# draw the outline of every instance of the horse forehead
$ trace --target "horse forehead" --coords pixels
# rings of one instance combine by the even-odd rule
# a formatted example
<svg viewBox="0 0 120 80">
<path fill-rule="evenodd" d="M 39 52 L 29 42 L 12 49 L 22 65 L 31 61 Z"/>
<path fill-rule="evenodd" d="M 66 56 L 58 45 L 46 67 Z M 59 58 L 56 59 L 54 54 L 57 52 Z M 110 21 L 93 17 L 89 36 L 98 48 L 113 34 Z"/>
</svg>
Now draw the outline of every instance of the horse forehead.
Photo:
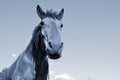
<svg viewBox="0 0 120 80">
<path fill-rule="evenodd" d="M 44 21 L 46 23 L 49 25 L 54 25 L 52 24 L 60 25 L 61 21 L 56 19 L 51 18 L 47 17 L 49 18 L 45 18 Z"/>
<path fill-rule="evenodd" d="M 43 27 L 43 30 L 47 31 L 49 33 L 54 33 L 57 32 L 55 33 L 59 32 L 60 28 L 60 26 L 61 22 L 55 19 L 50 18 L 46 18 L 42 21 L 44 21 L 46 25 Z"/>
</svg>

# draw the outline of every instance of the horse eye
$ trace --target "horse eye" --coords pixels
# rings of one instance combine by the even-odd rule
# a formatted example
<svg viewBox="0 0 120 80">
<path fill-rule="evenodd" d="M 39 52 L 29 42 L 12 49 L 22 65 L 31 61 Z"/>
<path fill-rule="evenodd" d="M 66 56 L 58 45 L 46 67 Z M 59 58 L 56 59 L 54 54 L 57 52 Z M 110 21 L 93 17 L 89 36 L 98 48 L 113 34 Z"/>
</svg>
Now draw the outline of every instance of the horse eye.
<svg viewBox="0 0 120 80">
<path fill-rule="evenodd" d="M 60 27 L 61 27 L 62 29 L 63 25 L 62 23 Z"/>
<path fill-rule="evenodd" d="M 42 21 L 39 23 L 42 25 L 44 25 L 44 22 Z"/>
</svg>

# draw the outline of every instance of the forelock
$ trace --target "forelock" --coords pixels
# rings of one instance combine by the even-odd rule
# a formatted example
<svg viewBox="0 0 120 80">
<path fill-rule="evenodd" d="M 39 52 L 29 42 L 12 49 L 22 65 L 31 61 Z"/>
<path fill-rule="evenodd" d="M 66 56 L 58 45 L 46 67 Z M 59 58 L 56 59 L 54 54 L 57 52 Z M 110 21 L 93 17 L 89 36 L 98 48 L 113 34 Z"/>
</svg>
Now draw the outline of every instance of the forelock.
<svg viewBox="0 0 120 80">
<path fill-rule="evenodd" d="M 57 14 L 57 12 L 55 11 L 52 10 L 54 9 L 49 9 L 51 10 L 47 10 L 46 13 L 46 17 L 49 17 L 54 19 L 58 19 Z"/>
</svg>

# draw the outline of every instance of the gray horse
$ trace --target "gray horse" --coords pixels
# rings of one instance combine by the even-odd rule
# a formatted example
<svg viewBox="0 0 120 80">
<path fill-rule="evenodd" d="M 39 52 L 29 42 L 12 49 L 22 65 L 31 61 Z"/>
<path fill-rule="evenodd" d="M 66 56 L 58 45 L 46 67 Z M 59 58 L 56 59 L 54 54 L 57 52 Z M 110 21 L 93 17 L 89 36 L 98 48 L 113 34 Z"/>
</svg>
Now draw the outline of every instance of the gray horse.
<svg viewBox="0 0 120 80">
<path fill-rule="evenodd" d="M 37 8 L 36 8 L 38 16 L 41 18 L 41 22 L 36 27 L 33 32 L 32 38 L 26 49 L 21 53 L 17 59 L 10 67 L 3 70 L 0 74 L 0 80 L 47 80 L 48 78 L 49 67 L 48 62 L 48 58 L 53 59 L 57 59 L 61 57 L 61 53 L 63 48 L 63 43 L 61 41 L 61 32 L 63 25 L 61 22 L 62 17 L 63 19 L 64 9 L 63 9 L 59 12 L 55 12 L 52 10 L 47 10 L 45 13 L 39 5 L 37 5 Z"/>
</svg>

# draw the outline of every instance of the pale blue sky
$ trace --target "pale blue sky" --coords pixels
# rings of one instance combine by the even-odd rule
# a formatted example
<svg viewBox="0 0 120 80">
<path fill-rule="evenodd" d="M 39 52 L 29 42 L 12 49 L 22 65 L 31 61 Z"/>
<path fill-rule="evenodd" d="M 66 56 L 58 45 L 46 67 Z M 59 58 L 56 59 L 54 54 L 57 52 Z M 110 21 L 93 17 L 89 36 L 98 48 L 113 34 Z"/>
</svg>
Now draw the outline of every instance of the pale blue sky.
<svg viewBox="0 0 120 80">
<path fill-rule="evenodd" d="M 40 20 L 36 13 L 36 5 L 39 4 L 44 10 L 52 8 L 58 11 L 62 8 L 66 9 L 65 10 L 65 14 L 63 20 L 64 27 L 63 29 L 62 38 L 64 43 L 64 47 L 63 54 L 62 58 L 56 61 L 50 60 L 50 70 L 52 70 L 58 73 L 66 73 L 72 76 L 77 80 L 86 80 L 91 77 L 94 80 L 120 80 L 120 1 L 118 0 L 1 0 L 0 3 L 0 70 L 11 65 L 15 59 L 12 55 L 13 54 L 19 55 L 26 47 L 29 42 L 31 38 L 32 32 L 34 28 L 40 21 Z"/>
</svg>

